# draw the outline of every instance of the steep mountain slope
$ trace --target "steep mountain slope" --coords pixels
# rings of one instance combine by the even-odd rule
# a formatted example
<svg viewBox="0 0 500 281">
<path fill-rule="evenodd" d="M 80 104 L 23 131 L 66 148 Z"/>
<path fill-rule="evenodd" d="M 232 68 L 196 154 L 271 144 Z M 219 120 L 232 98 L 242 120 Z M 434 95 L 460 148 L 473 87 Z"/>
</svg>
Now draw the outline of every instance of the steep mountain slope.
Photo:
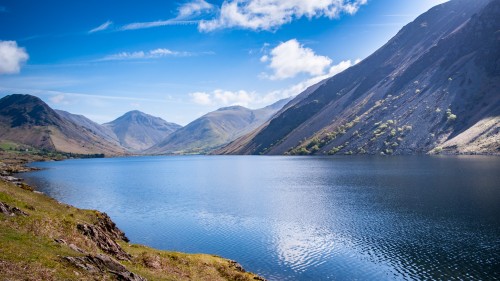
<svg viewBox="0 0 500 281">
<path fill-rule="evenodd" d="M 156 144 L 172 133 L 182 127 L 177 124 L 168 122 L 158 117 L 152 116 L 136 110 L 126 113 L 122 116 L 111 122 L 102 125 L 111 130 L 117 137 L 121 145 L 131 151 L 138 152 L 146 149 Z"/>
<path fill-rule="evenodd" d="M 117 145 L 109 142 L 93 132 L 63 118 L 40 99 L 34 96 L 17 94 L 15 95 L 10 95 L 0 99 L 0 140 L 7 140 L 17 143 L 29 145 L 37 148 L 82 154 L 95 154 L 120 155 L 126 153 L 123 149 Z"/>
<path fill-rule="evenodd" d="M 367 59 L 345 71 L 310 88 L 300 95 L 264 126 L 232 143 L 218 152 L 232 154 L 408 154 L 448 152 L 453 153 L 477 153 L 500 154 L 500 32 L 500 0 L 479 0 L 475 1 L 453 0 L 431 9 L 406 26 L 385 45 Z"/>
<path fill-rule="evenodd" d="M 161 142 L 150 149 L 145 153 L 154 154 L 178 154 L 201 153 L 207 153 L 226 144 L 235 139 L 255 129 L 270 118 L 290 100 L 284 99 L 264 108 L 253 110 L 240 106 L 234 106 L 223 108 L 207 114 L 197 119 L 169 136 Z"/>
<path fill-rule="evenodd" d="M 55 109 L 56 113 L 63 118 L 71 122 L 88 129 L 99 136 L 108 141 L 117 145 L 120 145 L 117 137 L 112 130 L 91 120 L 86 117 L 82 115 L 73 114 L 65 111 Z"/>
</svg>

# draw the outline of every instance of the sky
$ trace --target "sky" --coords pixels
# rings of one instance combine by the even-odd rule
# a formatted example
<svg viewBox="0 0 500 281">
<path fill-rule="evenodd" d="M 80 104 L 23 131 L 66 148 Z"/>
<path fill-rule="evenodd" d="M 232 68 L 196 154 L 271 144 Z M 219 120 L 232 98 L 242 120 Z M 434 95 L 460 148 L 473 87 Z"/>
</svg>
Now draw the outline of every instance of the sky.
<svg viewBox="0 0 500 281">
<path fill-rule="evenodd" d="M 50 0 L 0 0 L 0 97 L 10 94 L 31 94 L 39 97 L 52 107 L 83 115 L 98 123 L 109 122 L 130 110 L 139 110 L 183 126 L 206 113 L 225 106 L 240 105 L 254 109 L 266 106 L 280 99 L 296 95 L 309 86 L 344 70 L 365 58 L 382 46 L 404 26 L 429 9 L 446 0 L 177 0 L 171 1 L 103 0 L 70 1 Z"/>
</svg>

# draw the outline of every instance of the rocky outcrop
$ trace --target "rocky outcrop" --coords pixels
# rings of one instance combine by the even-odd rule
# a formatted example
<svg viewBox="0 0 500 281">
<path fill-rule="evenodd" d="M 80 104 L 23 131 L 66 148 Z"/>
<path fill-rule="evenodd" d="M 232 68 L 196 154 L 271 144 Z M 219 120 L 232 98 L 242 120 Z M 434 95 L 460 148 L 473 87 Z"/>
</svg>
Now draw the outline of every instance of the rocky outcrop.
<svg viewBox="0 0 500 281">
<path fill-rule="evenodd" d="M 8 216 L 28 216 L 28 214 L 16 207 L 9 206 L 8 204 L 1 202 L 0 203 L 0 213 L 1 213 Z"/>
<path fill-rule="evenodd" d="M 126 236 L 124 232 L 119 229 L 116 225 L 106 213 L 101 213 L 99 212 L 97 216 L 97 223 L 96 225 L 100 228 L 112 238 L 114 239 L 121 240 L 125 242 L 129 242 L 129 240 Z"/>
<path fill-rule="evenodd" d="M 145 281 L 146 279 L 128 270 L 128 269 L 112 258 L 106 255 L 102 254 L 96 255 L 88 255 L 81 257 L 66 257 L 62 258 L 74 266 L 83 270 L 96 274 L 110 273 L 114 275 L 117 280 L 128 281 Z"/>
<path fill-rule="evenodd" d="M 98 248 L 107 253 L 112 255 L 117 258 L 121 260 L 130 260 L 130 255 L 124 251 L 121 247 L 115 240 L 114 234 L 108 232 L 99 226 L 87 224 L 78 224 L 77 227 L 79 231 L 86 236 L 96 244 Z"/>
</svg>

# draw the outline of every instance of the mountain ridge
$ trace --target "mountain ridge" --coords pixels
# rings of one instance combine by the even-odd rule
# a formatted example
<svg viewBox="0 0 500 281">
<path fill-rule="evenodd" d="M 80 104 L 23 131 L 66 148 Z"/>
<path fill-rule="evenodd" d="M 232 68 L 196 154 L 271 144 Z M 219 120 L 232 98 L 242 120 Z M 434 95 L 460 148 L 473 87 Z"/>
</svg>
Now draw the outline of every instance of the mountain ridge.
<svg viewBox="0 0 500 281">
<path fill-rule="evenodd" d="M 294 104 L 283 110 L 262 127 L 230 144 L 215 153 L 224 154 L 409 154 L 432 153 L 435 149 L 455 153 L 463 153 L 472 149 L 446 146 L 446 142 L 457 136 L 484 118 L 493 117 L 493 134 L 498 126 L 498 80 L 499 42 L 497 33 L 499 1 L 470 1 L 456 0 L 434 7 L 406 26 L 387 43 L 373 54 L 353 67 L 310 88 L 288 104 Z M 484 151 L 478 147 L 478 153 L 499 153 L 495 143 Z M 474 100 L 486 103 L 486 107 L 472 106 Z M 474 116 L 469 116 L 468 112 L 479 112 Z"/>
<path fill-rule="evenodd" d="M 98 135 L 86 128 L 80 126 L 62 117 L 38 97 L 27 95 L 14 94 L 3 97 L 0 101 L 0 140 L 6 140 L 48 150 L 52 150 L 71 153 L 84 154 L 122 155 L 126 153 L 121 147 L 102 138 Z"/>
<path fill-rule="evenodd" d="M 242 106 L 234 106 L 224 107 L 208 113 L 190 123 L 172 134 L 156 145 L 145 151 L 148 154 L 190 154 L 209 153 L 215 149 L 219 148 L 240 136 L 251 131 L 259 126 L 266 121 L 289 101 L 289 99 L 284 99 L 263 108 L 254 110 L 246 108 Z"/>
</svg>

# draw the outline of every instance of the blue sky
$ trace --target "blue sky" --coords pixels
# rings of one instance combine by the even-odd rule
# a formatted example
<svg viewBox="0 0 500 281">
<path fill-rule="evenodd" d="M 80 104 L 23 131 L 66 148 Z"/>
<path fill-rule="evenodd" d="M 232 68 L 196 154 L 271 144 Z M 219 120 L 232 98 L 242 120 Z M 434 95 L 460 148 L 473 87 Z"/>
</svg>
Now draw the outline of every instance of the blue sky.
<svg viewBox="0 0 500 281">
<path fill-rule="evenodd" d="M 108 122 L 128 111 L 136 109 L 184 125 L 204 114 L 220 107 L 238 104 L 252 108 L 260 108 L 280 99 L 297 94 L 307 86 L 334 74 L 367 57 L 393 36 L 405 25 L 430 8 L 446 0 L 216 0 L 141 1 L 133 0 L 112 1 L 0 0 L 0 97 L 14 92 L 37 95 L 53 107 L 84 115 L 99 123 Z"/>
</svg>

